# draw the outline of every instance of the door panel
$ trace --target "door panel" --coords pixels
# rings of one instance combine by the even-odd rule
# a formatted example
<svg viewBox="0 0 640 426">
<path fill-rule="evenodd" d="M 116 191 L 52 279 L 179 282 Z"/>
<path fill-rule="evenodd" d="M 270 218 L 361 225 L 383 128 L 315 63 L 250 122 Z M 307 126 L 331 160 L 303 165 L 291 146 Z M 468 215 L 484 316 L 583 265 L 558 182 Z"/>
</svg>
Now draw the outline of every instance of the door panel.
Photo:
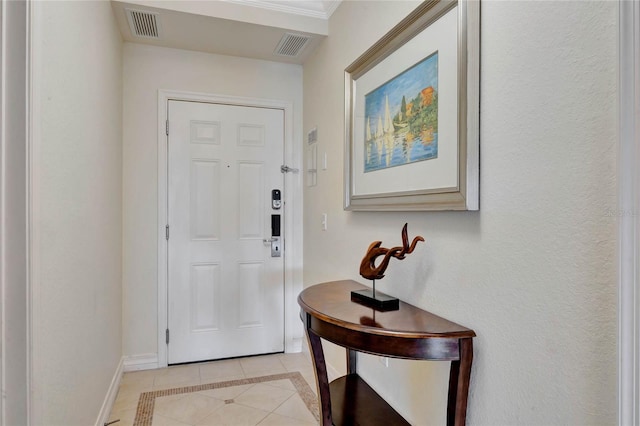
<svg viewBox="0 0 640 426">
<path fill-rule="evenodd" d="M 259 327 L 264 325 L 262 302 L 265 290 L 264 281 L 264 264 L 261 262 L 247 262 L 238 264 L 239 283 L 238 288 L 239 295 L 238 300 L 242 302 L 237 306 L 238 318 L 237 326 L 240 328 L 253 327 Z"/>
<path fill-rule="evenodd" d="M 221 205 L 220 190 L 220 166 L 219 161 L 213 160 L 192 160 L 191 169 L 190 193 L 191 199 L 190 213 L 191 215 L 191 234 L 192 240 L 215 240 L 219 239 L 220 231 L 220 213 L 217 207 Z"/>
<path fill-rule="evenodd" d="M 190 305 L 191 319 L 190 328 L 191 332 L 202 331 L 214 331 L 219 329 L 220 325 L 220 264 L 196 264 L 191 266 L 190 281 L 191 307 Z"/>
<path fill-rule="evenodd" d="M 264 223 L 263 219 L 265 202 L 263 188 L 264 182 L 264 163 L 238 162 L 238 180 L 237 184 L 238 192 L 239 234 L 241 239 L 262 239 L 267 235 L 264 228 Z"/>
<path fill-rule="evenodd" d="M 271 245 L 262 241 L 271 237 L 271 214 L 282 212 L 271 209 L 271 189 L 283 189 L 283 177 L 279 169 L 283 159 L 284 115 L 282 110 L 177 101 L 169 101 L 169 125 L 168 216 L 171 233 L 168 245 L 168 312 L 170 335 L 168 350 L 168 364 L 284 351 L 284 288 L 283 257 L 271 257 Z"/>
</svg>

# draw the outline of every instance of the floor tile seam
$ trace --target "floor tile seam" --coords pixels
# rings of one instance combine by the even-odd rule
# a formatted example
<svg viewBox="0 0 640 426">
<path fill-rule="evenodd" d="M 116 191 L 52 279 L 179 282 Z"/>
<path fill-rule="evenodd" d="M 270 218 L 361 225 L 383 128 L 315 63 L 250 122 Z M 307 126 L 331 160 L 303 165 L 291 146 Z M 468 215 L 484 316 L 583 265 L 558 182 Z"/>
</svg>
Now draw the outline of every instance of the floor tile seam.
<svg viewBox="0 0 640 426">
<path fill-rule="evenodd" d="M 295 391 L 293 391 L 292 395 L 291 395 L 287 398 L 273 410 L 272 409 L 272 413 L 278 414 L 284 416 L 284 417 L 293 418 L 285 415 L 280 413 L 276 413 L 276 410 L 296 395 L 298 393 Z M 300 419 L 294 419 L 297 420 L 302 420 Z"/>
<path fill-rule="evenodd" d="M 225 407 L 227 404 L 223 401 L 219 399 L 213 397 L 209 397 L 211 398 L 224 403 L 220 405 L 209 412 L 197 421 L 195 423 L 191 423 L 192 425 L 196 425 L 215 413 Z M 188 423 L 181 420 L 177 419 L 173 419 L 184 423 Z"/>
<path fill-rule="evenodd" d="M 177 382 L 179 383 L 162 385 L 155 389 L 153 389 L 149 391 L 144 391 L 147 392 L 160 392 L 165 390 L 169 390 L 177 388 L 182 388 L 192 386 L 197 386 L 202 385 L 202 383 L 184 382 Z"/>
<path fill-rule="evenodd" d="M 313 394 L 312 389 L 299 371 L 296 376 L 290 379 L 296 389 L 298 395 L 299 395 L 303 402 L 316 420 L 316 421 L 320 421 L 320 415 L 317 395 Z"/>
<path fill-rule="evenodd" d="M 265 416 L 264 416 L 259 420 L 254 424 L 257 425 L 266 419 L 271 413 L 268 412 L 267 411 Z M 257 409 L 260 411 L 261 411 L 265 412 L 265 410 L 261 410 Z"/>
<path fill-rule="evenodd" d="M 257 424 L 254 426 L 259 426 L 263 424 L 263 422 L 267 420 L 271 415 L 274 415 L 288 418 L 299 422 L 301 420 L 297 419 L 291 419 L 293 418 L 277 413 L 273 412 L 263 419 Z"/>
<path fill-rule="evenodd" d="M 182 394 L 183 396 L 180 400 L 188 398 L 188 397 L 197 395 L 198 396 L 202 396 L 211 399 L 224 402 L 224 401 L 218 398 L 208 395 L 199 393 L 204 392 L 206 391 L 193 391 L 195 392 L 190 392 Z"/>
<path fill-rule="evenodd" d="M 278 388 L 271 386 L 266 383 L 256 383 L 256 386 L 260 385 L 269 386 L 269 388 L 273 389 L 274 393 L 277 390 L 284 392 L 291 392 L 292 395 L 297 392 L 294 390 L 282 388 Z M 236 398 L 240 397 L 242 395 L 238 395 Z M 287 398 L 291 397 L 291 395 L 290 394 Z M 268 392 L 271 389 L 267 389 Z M 247 392 L 243 392 L 243 394 L 245 393 Z M 248 388 L 247 391 L 249 390 Z"/>
<path fill-rule="evenodd" d="M 245 405 L 234 402 L 233 404 L 229 404 L 231 405 L 235 404 L 236 405 L 242 406 L 244 408 L 249 408 L 253 410 L 258 411 L 265 413 L 265 415 L 258 420 L 255 424 L 257 425 L 258 424 L 268 417 L 268 416 L 272 413 L 265 410 L 258 408 Z M 222 410 L 225 406 L 226 408 L 227 404 L 223 404 L 223 405 L 217 408 L 199 421 L 200 422 L 204 420 L 208 417 L 212 415 L 217 411 Z M 196 424 L 198 423 L 197 421 Z"/>
<path fill-rule="evenodd" d="M 120 389 L 131 389 L 148 388 L 153 387 L 154 381 L 153 379 L 152 381 L 138 382 L 136 382 L 120 383 Z"/>
<path fill-rule="evenodd" d="M 277 374 L 281 374 L 288 373 L 287 371 L 275 373 L 272 372 L 272 370 L 264 370 L 255 373 L 247 377 L 247 379 L 263 377 L 269 375 Z"/>
<path fill-rule="evenodd" d="M 120 389 L 117 398 L 135 395 L 138 395 L 144 392 L 151 391 L 154 389 L 151 387 L 144 387 L 146 388 L 134 389 L 125 389 L 123 392 L 123 389 Z"/>
<path fill-rule="evenodd" d="M 117 395 L 115 403 L 116 402 L 126 400 L 134 399 L 138 400 L 140 396 L 143 392 L 146 392 L 152 390 L 152 389 L 148 390 L 141 390 L 134 392 L 128 392 L 120 394 Z"/>
<path fill-rule="evenodd" d="M 244 379 L 189 386 L 174 388 L 160 390 L 142 393 L 136 412 L 134 419 L 134 426 L 151 426 L 155 405 L 155 400 L 157 397 L 198 392 L 204 390 L 218 389 L 246 384 L 253 384 L 283 379 L 301 378 L 301 374 L 298 372 L 294 373 L 283 373 Z M 298 388 L 294 382 L 294 387 Z"/>
<path fill-rule="evenodd" d="M 184 424 L 193 426 L 196 424 L 192 423 L 186 422 L 173 418 L 166 416 L 167 415 L 156 414 L 155 416 L 154 414 L 154 419 L 161 417 L 170 420 L 178 422 L 181 424 Z"/>
<path fill-rule="evenodd" d="M 273 388 L 280 389 L 290 390 L 295 392 L 295 390 L 293 389 L 288 388 L 283 385 L 280 386 L 272 384 L 268 382 L 265 382 L 264 384 Z"/>
<path fill-rule="evenodd" d="M 155 394 L 156 397 L 161 396 L 174 395 L 180 393 L 186 393 L 225 388 L 235 386 L 239 386 L 253 384 L 283 379 L 289 379 L 288 374 L 296 374 L 294 373 L 280 373 L 263 376 L 249 377 L 242 379 L 225 380 L 221 382 L 203 383 L 187 386 L 181 386 L 174 388 L 154 390 L 153 393 L 172 392 L 165 395 Z M 202 387 L 202 389 L 196 390 L 192 388 Z"/>
<path fill-rule="evenodd" d="M 120 407 L 117 401 L 113 405 L 113 406 L 112 410 L 116 411 L 120 411 L 128 409 L 133 409 L 137 408 L 139 401 L 134 402 L 136 403 L 131 403 L 131 405 L 128 405 L 120 404 Z"/>
<path fill-rule="evenodd" d="M 244 394 L 251 389 L 252 389 L 257 385 L 260 383 L 253 383 L 255 384 L 250 384 L 250 386 L 235 397 L 230 399 L 233 399 L 235 402 L 235 399 Z"/>
<path fill-rule="evenodd" d="M 239 405 L 247 406 L 251 408 L 262 409 L 257 407 L 251 406 L 245 403 L 239 402 L 241 401 L 236 401 L 236 399 L 243 395 L 251 389 L 252 389 L 258 385 L 261 384 L 268 386 L 268 381 L 264 381 L 266 382 L 257 383 L 243 392 L 239 395 L 237 397 L 233 398 L 235 403 Z M 293 396 L 296 392 L 295 390 L 284 389 L 282 388 L 278 388 L 279 390 L 283 390 L 291 392 L 292 394 L 287 397 L 287 399 Z M 272 412 L 276 409 L 272 410 L 270 411 Z"/>
<path fill-rule="evenodd" d="M 207 380 L 219 380 L 224 379 L 224 376 L 220 376 L 212 375 L 207 374 L 200 369 L 200 379 L 203 383 Z M 246 380 L 247 376 L 242 368 L 242 366 L 240 366 L 240 374 L 230 374 L 229 377 L 230 377 L 241 375 L 244 379 L 245 377 Z"/>
<path fill-rule="evenodd" d="M 286 371 L 287 371 L 287 369 L 279 358 L 275 357 L 276 358 L 271 358 L 277 360 L 281 367 Z M 265 373 L 272 370 L 273 369 L 267 369 L 265 370 L 260 370 L 255 374 L 260 374 Z M 240 364 L 240 365 L 244 372 L 246 376 L 247 374 L 247 372 L 245 368 L 242 363 L 241 361 Z M 254 359 L 259 359 L 257 358 L 256 358 Z"/>
<path fill-rule="evenodd" d="M 123 378 L 123 380 L 127 381 L 132 380 L 136 380 L 154 378 L 157 374 L 160 369 L 156 368 L 156 369 L 145 370 L 144 372 L 138 372 L 124 373 Z"/>
<path fill-rule="evenodd" d="M 224 407 L 224 404 L 222 404 L 217 407 L 213 409 L 197 419 L 195 422 L 185 421 L 185 419 L 182 419 L 167 415 L 168 414 L 164 414 L 156 413 L 158 414 L 162 416 L 182 423 L 194 425 L 199 423 L 209 416 L 222 407 Z M 219 401 L 221 401 L 217 399 L 206 395 L 201 395 Z M 154 412 L 153 414 L 155 418 L 156 412 L 156 408 L 154 406 Z M 196 393 L 191 393 L 194 394 Z"/>
<path fill-rule="evenodd" d="M 240 378 L 240 375 L 220 376 L 216 377 L 212 376 L 206 376 L 202 378 L 201 379 L 202 384 L 211 383 L 211 382 L 220 381 L 240 380 L 248 378 L 243 374 L 242 374 Z"/>
<path fill-rule="evenodd" d="M 198 375 L 199 377 L 200 367 L 193 366 L 192 368 L 186 369 L 179 369 L 169 370 L 165 373 L 161 369 L 154 375 L 154 379 L 165 377 L 186 376 L 194 376 Z"/>
<path fill-rule="evenodd" d="M 200 367 L 196 365 L 193 365 L 188 368 L 182 367 L 169 367 L 165 369 L 158 369 L 156 373 L 153 377 L 155 378 L 162 377 L 167 377 L 184 375 L 188 375 L 195 376 L 195 372 L 199 372 Z"/>
<path fill-rule="evenodd" d="M 269 414 L 273 414 L 284 417 L 298 422 L 311 423 L 306 420 L 294 417 L 273 411 L 273 412 Z"/>
<path fill-rule="evenodd" d="M 223 399 L 209 395 L 203 394 L 204 395 L 217 400 L 224 402 L 229 399 L 234 399 L 243 394 L 247 391 L 255 386 L 257 384 L 248 384 L 246 385 L 237 385 L 240 386 L 249 386 L 249 387 L 233 398 L 229 398 Z M 216 389 L 204 389 L 206 390 L 202 390 L 194 392 L 194 394 L 197 394 L 210 391 L 213 390 L 218 390 Z M 221 389 L 226 389 L 224 388 L 218 388 Z M 234 386 L 229 386 L 232 387 L 236 387 Z"/>
<path fill-rule="evenodd" d="M 155 369 L 153 374 L 140 375 L 140 377 L 134 376 L 125 376 L 123 377 L 121 382 L 123 383 L 136 382 L 145 380 L 149 380 L 153 381 L 157 375 L 157 370 L 156 372 Z"/>
<path fill-rule="evenodd" d="M 244 376 L 247 377 L 248 377 L 246 372 L 244 366 L 243 366 L 241 361 L 239 361 L 240 367 L 242 371 Z"/>
<path fill-rule="evenodd" d="M 155 413 L 155 409 L 154 411 L 152 419 L 153 422 L 153 418 L 156 418 L 156 416 L 160 416 L 168 419 L 171 420 L 185 424 L 189 424 L 193 425 L 196 424 L 201 421 L 208 416 L 213 413 L 213 411 L 209 413 L 194 423 L 192 422 L 188 422 L 183 419 L 179 419 L 165 414 Z"/>
<path fill-rule="evenodd" d="M 317 415 L 308 401 L 309 395 L 307 395 L 307 390 L 304 385 L 308 388 L 310 388 L 302 376 L 300 372 L 294 372 L 293 377 L 289 377 L 290 381 L 296 390 L 291 392 L 293 393 L 288 397 L 281 403 L 271 412 L 297 421 L 305 421 L 307 420 L 292 417 L 280 413 L 276 413 L 276 410 L 296 395 L 298 395 L 305 406 L 311 415 L 319 421 L 319 413 Z M 298 381 L 302 380 L 304 383 Z M 282 389 L 285 390 L 290 390 L 288 389 Z"/>
<path fill-rule="evenodd" d="M 249 405 L 246 403 L 244 403 L 237 401 L 234 400 L 233 404 L 246 408 L 254 409 L 255 410 L 264 411 L 268 413 L 266 414 L 270 414 L 274 412 L 273 410 L 270 411 L 263 408 L 261 408 Z"/>
<path fill-rule="evenodd" d="M 295 374 L 297 373 L 279 373 L 277 374 L 230 380 L 226 381 L 184 386 L 180 386 L 173 388 L 154 390 L 146 392 L 142 392 L 141 395 L 152 394 L 153 398 L 161 397 L 165 396 L 190 393 L 224 388 L 236 386 L 240 386 L 250 384 L 254 385 L 260 383 L 284 379 L 290 379 L 289 375 Z"/>
<path fill-rule="evenodd" d="M 110 414 L 109 419 L 110 419 L 115 415 L 121 415 L 125 413 L 123 412 L 130 411 L 136 411 L 137 409 L 137 407 L 133 408 L 128 408 L 119 410 L 115 410 L 111 413 Z"/>
</svg>

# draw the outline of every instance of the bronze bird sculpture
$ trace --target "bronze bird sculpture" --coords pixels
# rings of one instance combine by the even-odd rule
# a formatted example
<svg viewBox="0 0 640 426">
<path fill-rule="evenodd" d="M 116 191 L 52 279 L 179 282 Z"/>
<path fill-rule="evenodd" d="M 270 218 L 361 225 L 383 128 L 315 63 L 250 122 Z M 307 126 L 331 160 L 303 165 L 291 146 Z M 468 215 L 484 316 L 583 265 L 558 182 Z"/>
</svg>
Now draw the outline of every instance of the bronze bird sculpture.
<svg viewBox="0 0 640 426">
<path fill-rule="evenodd" d="M 390 249 L 381 247 L 382 241 L 376 241 L 371 244 L 361 262 L 360 267 L 360 275 L 365 278 L 372 280 L 384 278 L 384 273 L 392 257 L 396 258 L 400 260 L 404 259 L 406 255 L 412 253 L 419 241 L 425 241 L 422 236 L 416 236 L 410 246 L 407 231 L 407 224 L 405 223 L 402 232 L 402 246 L 394 247 Z M 378 266 L 375 265 L 376 259 L 381 256 L 384 256 L 382 260 Z"/>
</svg>

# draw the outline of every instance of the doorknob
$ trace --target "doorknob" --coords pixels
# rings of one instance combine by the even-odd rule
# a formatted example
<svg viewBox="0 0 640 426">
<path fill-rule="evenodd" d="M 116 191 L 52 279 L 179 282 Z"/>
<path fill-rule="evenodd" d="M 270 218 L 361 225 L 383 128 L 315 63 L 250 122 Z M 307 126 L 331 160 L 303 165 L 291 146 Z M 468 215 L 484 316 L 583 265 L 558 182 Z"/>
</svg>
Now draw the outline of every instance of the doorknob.
<svg viewBox="0 0 640 426">
<path fill-rule="evenodd" d="M 269 243 L 270 243 L 271 249 L 271 257 L 281 257 L 281 241 L 279 237 L 274 237 L 267 239 L 263 239 L 264 244 Z"/>
</svg>

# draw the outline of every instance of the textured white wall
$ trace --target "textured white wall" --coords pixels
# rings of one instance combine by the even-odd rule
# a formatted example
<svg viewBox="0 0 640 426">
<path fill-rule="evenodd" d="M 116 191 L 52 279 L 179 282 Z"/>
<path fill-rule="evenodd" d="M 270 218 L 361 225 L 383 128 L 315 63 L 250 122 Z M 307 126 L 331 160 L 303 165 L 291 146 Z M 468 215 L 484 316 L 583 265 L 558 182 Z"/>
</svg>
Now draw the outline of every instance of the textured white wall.
<svg viewBox="0 0 640 426">
<path fill-rule="evenodd" d="M 403 262 L 392 262 L 380 288 L 418 306 L 474 329 L 477 333 L 468 415 L 469 424 L 499 425 L 516 424 L 614 424 L 616 420 L 616 147 L 617 3 L 611 2 L 483 2 L 481 40 L 481 208 L 480 212 L 385 213 L 343 212 L 343 69 L 416 6 L 419 2 L 343 2 L 330 20 L 330 35 L 304 67 L 304 132 L 318 125 L 319 155 L 327 151 L 329 170 L 319 172 L 317 186 L 305 189 L 305 285 L 340 278 L 363 279 L 357 275 L 359 262 L 370 241 L 381 239 L 386 246 L 398 243 L 401 226 L 408 221 L 410 237 L 421 234 L 427 239 Z M 373 357 L 361 356 L 360 373 L 414 424 L 445 424 L 448 363 L 393 361 L 386 369 Z M 329 346 L 329 360 L 337 370 L 344 369 L 343 352 Z M 329 230 L 320 231 L 321 213 L 328 212 Z"/>
<path fill-rule="evenodd" d="M 123 106 L 124 146 L 123 159 L 124 195 L 123 199 L 124 235 L 123 292 L 124 354 L 128 356 L 142 356 L 157 353 L 158 261 L 157 257 L 158 231 L 158 137 L 157 132 L 158 90 L 163 89 L 289 101 L 293 103 L 294 117 L 294 140 L 300 141 L 302 112 L 302 66 L 294 65 L 125 43 L 123 58 L 124 93 Z"/>
<path fill-rule="evenodd" d="M 33 318 L 32 423 L 36 425 L 86 425 L 95 423 L 121 357 L 122 172 L 122 43 L 109 2 L 73 1 L 69 2 L 33 2 L 36 12 L 34 32 L 36 99 L 33 183 Z"/>
</svg>

